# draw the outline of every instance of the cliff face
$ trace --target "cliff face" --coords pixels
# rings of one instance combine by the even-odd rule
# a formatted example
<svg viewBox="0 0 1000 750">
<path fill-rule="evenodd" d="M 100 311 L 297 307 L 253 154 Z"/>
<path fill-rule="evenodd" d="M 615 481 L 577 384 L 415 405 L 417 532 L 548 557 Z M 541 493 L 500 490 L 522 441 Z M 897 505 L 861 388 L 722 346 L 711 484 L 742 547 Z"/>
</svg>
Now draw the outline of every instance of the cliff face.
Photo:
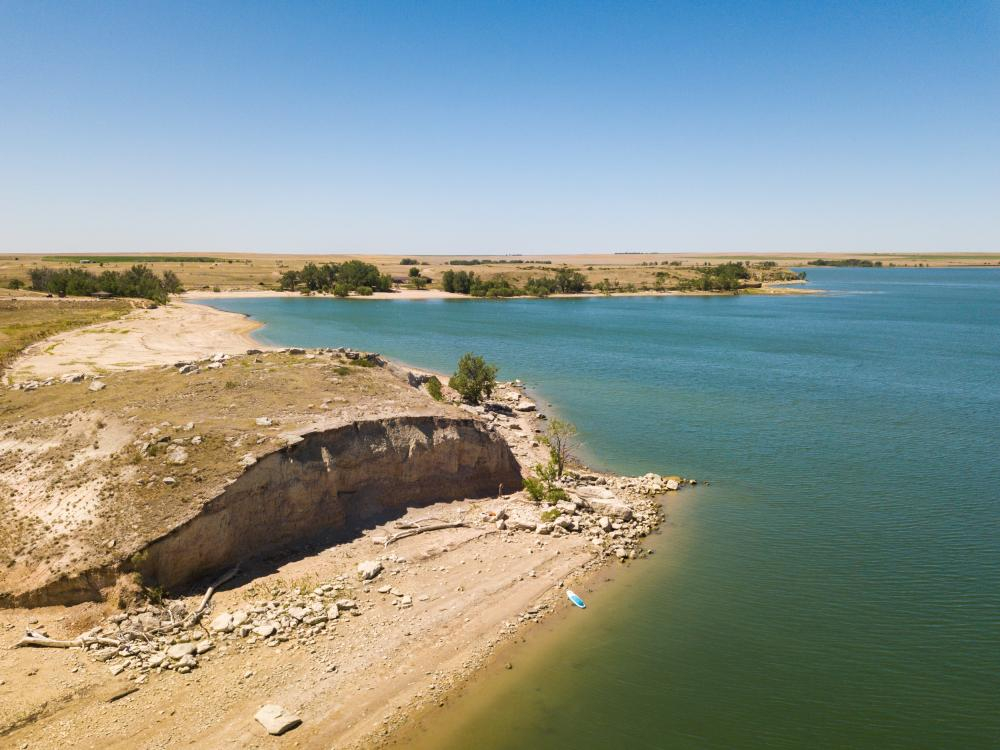
<svg viewBox="0 0 1000 750">
<path fill-rule="evenodd" d="M 146 547 L 140 567 L 144 579 L 171 589 L 207 573 L 268 553 L 290 548 L 308 540 L 349 532 L 365 523 L 409 507 L 456 499 L 495 496 L 501 484 L 506 492 L 521 488 L 520 469 L 506 442 L 473 420 L 425 416 L 355 422 L 339 428 L 304 435 L 302 442 L 264 456 L 191 519 Z"/>
<path fill-rule="evenodd" d="M 342 426 L 305 433 L 300 441 L 263 455 L 212 498 L 204 502 L 196 514 L 151 541 L 128 559 L 91 567 L 71 575 L 45 579 L 1 598 L 0 606 L 37 606 L 97 600 L 121 573 L 139 570 L 145 583 L 172 589 L 215 571 L 316 540 L 347 537 L 367 523 L 402 512 L 407 508 L 450 500 L 496 496 L 501 485 L 507 493 L 521 488 L 520 466 L 504 440 L 474 420 L 430 415 L 354 421 Z"/>
</svg>

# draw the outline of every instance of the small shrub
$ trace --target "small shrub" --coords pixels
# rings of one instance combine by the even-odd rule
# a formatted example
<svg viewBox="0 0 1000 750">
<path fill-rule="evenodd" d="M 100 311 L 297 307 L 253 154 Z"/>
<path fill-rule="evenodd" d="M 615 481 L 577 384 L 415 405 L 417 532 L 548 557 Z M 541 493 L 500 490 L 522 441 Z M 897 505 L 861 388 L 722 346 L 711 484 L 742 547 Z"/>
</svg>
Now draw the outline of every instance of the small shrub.
<svg viewBox="0 0 1000 750">
<path fill-rule="evenodd" d="M 497 367 L 486 363 L 483 358 L 470 352 L 463 355 L 459 362 L 455 373 L 450 380 L 450 386 L 458 392 L 466 402 L 473 404 L 480 404 L 484 397 L 490 397 L 496 385 Z"/>
<path fill-rule="evenodd" d="M 549 522 L 553 521 L 561 515 L 561 511 L 554 509 L 550 509 L 545 511 L 540 514 L 540 519 L 544 522 Z"/>
<path fill-rule="evenodd" d="M 427 391 L 435 401 L 443 401 L 442 385 L 439 379 L 435 376 L 431 376 L 426 383 Z"/>
<path fill-rule="evenodd" d="M 357 295 L 362 296 L 370 296 L 374 293 L 372 287 L 368 286 L 360 286 L 355 289 Z"/>
<path fill-rule="evenodd" d="M 550 505 L 554 505 L 561 501 L 568 501 L 569 499 L 568 495 L 562 488 L 550 486 L 546 492 L 545 501 Z"/>
<path fill-rule="evenodd" d="M 12 290 L 18 290 L 24 286 L 24 282 L 20 279 L 14 278 L 9 280 L 8 284 L 8 288 Z"/>
<path fill-rule="evenodd" d="M 350 364 L 356 367 L 368 368 L 375 367 L 375 363 L 369 359 L 363 358 L 358 359 L 349 361 Z"/>
<path fill-rule="evenodd" d="M 557 477 L 557 467 L 551 460 L 547 465 L 537 464 L 534 468 L 536 474 L 541 480 L 547 484 L 551 484 Z"/>
<path fill-rule="evenodd" d="M 348 297 L 350 289 L 346 283 L 338 283 L 334 286 L 333 291 L 335 296 L 343 298 Z"/>
<path fill-rule="evenodd" d="M 237 388 L 237 383 L 231 380 L 227 380 L 224 385 L 225 390 L 226 389 L 233 389 Z"/>
<path fill-rule="evenodd" d="M 345 376 L 351 373 L 350 368 L 342 365 L 334 368 L 334 374 L 341 376 Z"/>
<path fill-rule="evenodd" d="M 217 293 L 221 292 L 221 288 L 218 286 L 213 286 L 212 291 L 216 293 Z"/>
<path fill-rule="evenodd" d="M 533 477 L 525 477 L 523 481 L 524 488 L 528 493 L 530 498 L 535 502 L 541 502 L 545 496 L 545 488 L 541 480 Z"/>
</svg>

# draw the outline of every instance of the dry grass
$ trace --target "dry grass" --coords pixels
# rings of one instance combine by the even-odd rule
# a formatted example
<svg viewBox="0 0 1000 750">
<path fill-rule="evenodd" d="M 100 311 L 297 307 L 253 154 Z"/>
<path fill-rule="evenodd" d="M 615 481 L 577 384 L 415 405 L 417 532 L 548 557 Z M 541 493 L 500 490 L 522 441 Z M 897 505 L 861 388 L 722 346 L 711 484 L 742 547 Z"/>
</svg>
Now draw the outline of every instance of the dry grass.
<svg viewBox="0 0 1000 750">
<path fill-rule="evenodd" d="M 478 256 L 407 256 L 419 260 L 421 272 L 431 278 L 435 288 L 443 270 L 471 270 L 486 278 L 504 274 L 518 281 L 563 267 L 580 271 L 593 283 L 606 278 L 622 285 L 653 286 L 657 271 L 670 273 L 666 280 L 668 288 L 679 280 L 693 276 L 698 265 L 736 260 L 756 264 L 773 260 L 779 268 L 805 265 L 810 259 L 854 257 L 904 266 L 930 265 L 935 266 L 1000 265 L 1000 254 L 926 254 L 896 255 L 874 254 L 779 254 L 771 255 L 725 254 L 711 255 L 650 253 L 646 254 L 596 254 L 517 256 L 479 256 L 480 260 L 505 260 L 509 263 L 471 266 L 451 266 L 448 262 L 458 259 L 471 259 Z M 401 255 L 212 254 L 217 260 L 209 262 L 184 262 L 181 256 L 170 262 L 149 262 L 149 266 L 159 273 L 169 269 L 176 272 L 188 290 L 275 289 L 282 272 L 291 269 L 298 269 L 308 262 L 337 262 L 353 257 L 375 264 L 381 272 L 405 277 L 412 266 L 401 265 Z M 0 287 L 10 278 L 28 279 L 28 269 L 40 265 L 64 268 L 81 265 L 65 256 L 21 255 L 0 255 Z M 81 266 L 95 272 L 127 269 L 136 259 L 132 256 L 80 256 L 93 262 Z"/>
<path fill-rule="evenodd" d="M 285 445 L 285 433 L 404 413 L 442 413 L 447 409 L 378 368 L 345 367 L 341 355 L 271 353 L 230 359 L 223 367 L 182 376 L 172 367 L 116 373 L 102 377 L 104 390 L 88 391 L 89 382 L 56 384 L 33 391 L 0 390 L 0 581 L 7 590 L 124 557 L 194 514 L 242 470 L 240 460 L 247 452 L 258 456 Z M 171 455 L 178 447 L 188 453 L 182 465 L 171 463 Z M 257 417 L 271 417 L 272 426 L 256 425 Z"/>
<path fill-rule="evenodd" d="M 31 344 L 61 332 L 91 324 L 116 320 L 132 308 L 129 303 L 121 300 L 98 301 L 72 300 L 23 300 L 0 296 L 0 370 L 6 368 L 19 352 Z"/>
</svg>

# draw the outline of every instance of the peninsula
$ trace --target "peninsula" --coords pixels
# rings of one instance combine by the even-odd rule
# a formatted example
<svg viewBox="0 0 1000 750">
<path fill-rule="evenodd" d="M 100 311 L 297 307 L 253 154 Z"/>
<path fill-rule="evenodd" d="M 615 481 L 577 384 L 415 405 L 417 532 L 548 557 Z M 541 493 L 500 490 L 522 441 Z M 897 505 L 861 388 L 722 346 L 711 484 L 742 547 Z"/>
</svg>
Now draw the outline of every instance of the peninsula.
<svg viewBox="0 0 1000 750">
<path fill-rule="evenodd" d="M 569 583 L 585 593 L 588 571 L 641 557 L 662 515 L 655 496 L 682 487 L 680 476 L 619 477 L 573 465 L 541 495 L 534 475 L 549 458 L 546 417 L 516 383 L 501 383 L 482 405 L 465 405 L 447 385 L 429 390 L 430 374 L 404 368 L 368 351 L 260 347 L 247 335 L 254 326 L 241 316 L 179 301 L 120 310 L 110 302 L 51 299 L 7 302 L 7 318 L 65 305 L 92 305 L 101 322 L 55 334 L 27 347 L 5 370 L 0 433 L 0 606 L 4 607 L 0 656 L 0 738 L 34 748 L 77 746 L 136 748 L 183 742 L 203 746 L 259 746 L 267 732 L 293 731 L 299 747 L 373 747 L 418 711 L 431 710 L 525 627 L 569 606 L 562 588 Z"/>
</svg>

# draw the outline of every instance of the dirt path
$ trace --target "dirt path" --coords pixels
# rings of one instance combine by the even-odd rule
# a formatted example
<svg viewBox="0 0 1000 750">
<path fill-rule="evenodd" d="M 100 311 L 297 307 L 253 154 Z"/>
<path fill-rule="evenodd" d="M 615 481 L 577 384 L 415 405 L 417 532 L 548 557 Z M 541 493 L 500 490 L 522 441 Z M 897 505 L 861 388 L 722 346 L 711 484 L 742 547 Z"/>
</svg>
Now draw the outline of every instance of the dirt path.
<svg viewBox="0 0 1000 750">
<path fill-rule="evenodd" d="M 242 316 L 201 305 L 179 302 L 173 302 L 153 309 L 138 309 L 117 321 L 62 333 L 31 346 L 15 361 L 8 374 L 15 382 L 59 376 L 75 372 L 88 374 L 166 364 L 209 356 L 217 352 L 232 354 L 243 353 L 249 347 L 263 348 L 248 335 L 260 325 Z"/>
</svg>

